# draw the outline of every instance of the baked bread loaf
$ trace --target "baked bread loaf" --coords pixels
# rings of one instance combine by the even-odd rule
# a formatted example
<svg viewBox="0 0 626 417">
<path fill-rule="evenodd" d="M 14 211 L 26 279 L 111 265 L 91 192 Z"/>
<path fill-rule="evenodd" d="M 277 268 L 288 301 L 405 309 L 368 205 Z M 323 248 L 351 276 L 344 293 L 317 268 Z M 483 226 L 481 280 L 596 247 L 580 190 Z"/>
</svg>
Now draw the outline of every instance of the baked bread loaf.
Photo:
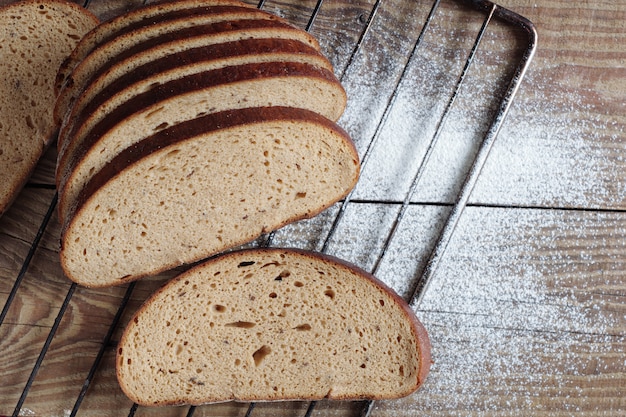
<svg viewBox="0 0 626 417">
<path fill-rule="evenodd" d="M 191 65 L 201 62 L 211 62 L 215 65 L 235 65 L 251 62 L 249 55 L 255 57 L 255 62 L 287 60 L 299 62 L 308 62 L 332 71 L 333 67 L 328 60 L 318 51 L 300 41 L 292 39 L 302 37 L 298 30 L 264 26 L 232 31 L 226 31 L 197 36 L 185 36 L 181 39 L 168 40 L 170 34 L 155 40 L 138 45 L 123 52 L 89 76 L 84 87 L 75 89 L 73 93 L 57 101 L 58 111 L 65 109 L 66 115 L 63 119 L 64 128 L 59 135 L 59 149 L 62 148 L 65 138 L 64 130 L 75 123 L 77 115 L 81 113 L 85 105 L 89 103 L 101 92 L 105 91 L 99 98 L 108 98 L 129 86 L 138 73 L 143 74 L 143 83 L 157 75 L 161 77 L 154 82 L 161 82 L 179 74 L 183 75 L 200 71 L 204 65 Z M 171 71 L 179 67 L 179 71 Z"/>
<path fill-rule="evenodd" d="M 178 11 L 174 14 L 177 18 L 163 21 L 133 30 L 128 30 L 96 48 L 77 64 L 59 91 L 59 103 L 55 109 L 55 116 L 61 120 L 67 110 L 68 105 L 82 90 L 89 80 L 102 66 L 111 65 L 121 53 L 140 44 L 144 47 L 149 47 L 151 41 L 162 43 L 174 40 L 180 40 L 205 34 L 224 32 L 232 32 L 249 27 L 283 27 L 294 31 L 294 27 L 275 16 L 263 11 L 246 7 L 224 6 L 214 6 Z M 315 47 L 319 48 L 317 41 L 307 32 L 298 30 L 296 36 Z M 237 39 L 237 33 L 233 33 L 230 40 Z M 169 39 L 165 38 L 167 34 Z"/>
<path fill-rule="evenodd" d="M 58 167 L 59 217 L 62 224 L 66 220 L 68 207 L 77 197 L 90 177 L 126 148 L 162 129 L 207 113 L 246 107 L 279 106 L 291 106 L 314 111 L 332 120 L 336 120 L 344 110 L 346 103 L 345 92 L 332 73 L 327 70 L 306 64 L 288 62 L 248 64 L 223 68 L 190 75 L 158 85 L 144 93 L 135 96 L 114 108 L 91 129 L 81 129 L 66 142 L 73 145 L 71 150 L 60 153 Z"/>
<path fill-rule="evenodd" d="M 191 48 L 227 43 L 248 39 L 296 40 L 308 44 L 309 35 L 305 32 L 282 23 L 264 20 L 245 20 L 236 22 L 223 22 L 195 27 L 169 33 L 138 44 L 133 47 L 122 51 L 112 59 L 98 67 L 88 74 L 79 74 L 88 66 L 81 66 L 77 69 L 77 73 L 73 73 L 69 79 L 73 87 L 62 90 L 62 94 L 57 99 L 55 110 L 58 114 L 65 113 L 64 121 L 60 132 L 58 145 L 60 154 L 64 152 L 65 141 L 68 124 L 73 124 L 75 115 L 80 111 L 81 104 L 73 105 L 77 97 L 97 94 L 100 85 L 108 83 L 140 66 L 160 59 L 165 55 L 166 59 L 175 63 L 179 54 Z M 316 64 L 332 70 L 329 62 L 324 58 L 325 63 L 317 59 Z M 207 61 L 211 56 L 205 56 L 202 61 Z M 88 101 L 87 96 L 82 99 Z"/>
<path fill-rule="evenodd" d="M 340 399 L 389 399 L 405 396 L 415 391 L 426 379 L 430 365 L 430 346 L 426 330 L 403 300 L 384 284 L 368 273 L 333 257 L 291 249 L 255 249 L 228 253 L 201 264 L 174 278 L 146 301 L 130 321 L 122 336 L 117 350 L 116 371 L 121 388 L 130 399 L 138 404 L 155 406 L 188 404 L 195 405 L 233 400 L 252 401 Z"/>
<path fill-rule="evenodd" d="M 60 262 L 67 277 L 82 285 L 96 287 L 116 285 L 175 267 L 180 264 L 191 263 L 252 240 L 295 220 L 314 216 L 346 195 L 355 186 L 359 172 L 359 158 L 353 143 L 345 131 L 328 119 L 308 110 L 288 107 L 266 107 L 233 110 L 210 114 L 161 130 L 124 150 L 92 177 L 69 208 L 61 236 Z"/>
<path fill-rule="evenodd" d="M 98 21 L 94 15 L 73 3 L 57 0 L 27 0 L 0 8 L 0 66 L 2 73 L 0 77 L 0 179 L 0 216 L 6 211 L 30 176 L 40 158 L 54 138 L 57 128 L 52 115 L 55 100 L 54 87 L 55 75 L 62 61 L 68 56 L 84 34 L 97 25 Z"/>
<path fill-rule="evenodd" d="M 145 92 L 155 84 L 165 82 L 199 72 L 229 66 L 233 66 L 255 62 L 302 62 L 333 70 L 332 65 L 322 54 L 300 41 L 282 38 L 260 38 L 248 37 L 252 34 L 248 31 L 245 39 L 221 43 L 211 43 L 218 38 L 222 38 L 223 34 L 209 36 L 198 39 L 200 46 L 192 47 L 194 40 L 188 38 L 173 45 L 168 43 L 122 59 L 118 58 L 112 67 L 96 78 L 90 81 L 87 87 L 71 105 L 70 110 L 59 135 L 59 151 L 64 153 L 65 137 L 72 132 L 73 127 L 80 124 L 105 102 L 115 107 L 135 95 Z M 172 49 L 178 51 L 172 54 Z M 277 35 L 282 33 L 278 30 Z"/>
<path fill-rule="evenodd" d="M 113 39 L 120 34 L 120 31 L 126 31 L 136 29 L 151 23 L 159 16 L 172 12 L 203 6 L 231 5 L 244 7 L 248 5 L 238 0 L 166 0 L 152 3 L 132 10 L 101 23 L 84 35 L 71 53 L 61 64 L 56 75 L 55 84 L 55 92 L 58 93 L 75 67 L 79 63 L 96 47 Z"/>
</svg>

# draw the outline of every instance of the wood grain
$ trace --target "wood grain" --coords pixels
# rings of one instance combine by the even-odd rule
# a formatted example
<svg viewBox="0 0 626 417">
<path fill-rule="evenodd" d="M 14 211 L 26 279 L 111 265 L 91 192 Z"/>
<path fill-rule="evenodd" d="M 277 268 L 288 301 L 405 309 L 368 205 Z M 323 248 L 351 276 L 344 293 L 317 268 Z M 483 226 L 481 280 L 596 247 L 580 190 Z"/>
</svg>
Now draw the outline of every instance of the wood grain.
<svg viewBox="0 0 626 417">
<path fill-rule="evenodd" d="M 434 364 L 426 384 L 418 392 L 402 400 L 376 402 L 373 415 L 378 416 L 617 416 L 626 414 L 626 188 L 624 99 L 626 92 L 626 1 L 607 1 L 503 0 L 499 3 L 527 17 L 538 27 L 539 47 L 462 218 L 417 312 L 431 334 Z M 348 91 L 349 107 L 340 122 L 353 137 L 362 156 L 376 140 L 354 196 L 337 228 L 330 232 L 339 204 L 313 219 L 292 224 L 277 232 L 271 244 L 320 250 L 328 237 L 328 251 L 372 271 L 443 111 L 485 16 L 453 0 L 443 0 L 427 33 L 410 56 L 432 4 L 428 1 L 389 0 L 380 2 L 366 35 L 359 41 L 377 3 L 372 0 L 325 0 L 311 28 Z M 408 297 L 413 283 L 421 273 L 491 116 L 525 45 L 524 33 L 499 21 L 491 22 L 416 192 L 376 273 L 399 293 Z M 126 322 L 149 295 L 184 267 L 137 283 L 108 345 L 102 343 L 128 287 L 101 289 L 76 288 L 24 404 L 21 415 L 48 416 L 69 414 L 101 347 L 104 355 L 80 408 L 79 416 L 127 416 L 131 405 L 117 385 L 114 372 L 115 347 Z M 59 224 L 54 212 L 0 328 L 0 416 L 11 414 L 71 286 L 57 262 Z M 0 303 L 4 306 L 54 195 L 55 148 L 48 150 L 27 186 L 0 222 Z M 264 7 L 305 28 L 316 1 L 266 1 Z M 258 404 L 252 416 L 304 416 L 308 402 Z M 89 9 L 107 19 L 140 4 L 139 0 L 92 0 Z M 316 407 L 313 416 L 358 416 L 360 403 L 322 401 Z M 248 404 L 228 403 L 196 408 L 194 416 L 245 416 Z M 160 409 L 138 408 L 136 416 L 187 416 L 187 406 Z"/>
</svg>

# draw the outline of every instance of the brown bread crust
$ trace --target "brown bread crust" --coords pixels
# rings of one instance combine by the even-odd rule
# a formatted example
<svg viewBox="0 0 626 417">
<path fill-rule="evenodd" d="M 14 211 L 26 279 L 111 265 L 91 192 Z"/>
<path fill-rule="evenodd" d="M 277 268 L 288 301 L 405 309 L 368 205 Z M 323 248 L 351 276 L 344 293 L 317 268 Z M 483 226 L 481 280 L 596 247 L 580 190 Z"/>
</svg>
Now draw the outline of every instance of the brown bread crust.
<svg viewBox="0 0 626 417">
<path fill-rule="evenodd" d="M 55 93 L 59 92 L 76 65 L 91 51 L 98 46 L 108 42 L 117 37 L 145 26 L 176 18 L 178 14 L 193 9 L 212 7 L 228 6 L 251 9 L 251 7 L 244 3 L 237 0 L 168 0 L 140 7 L 103 23 L 96 27 L 82 38 L 75 49 L 62 63 L 55 78 Z"/>
</svg>

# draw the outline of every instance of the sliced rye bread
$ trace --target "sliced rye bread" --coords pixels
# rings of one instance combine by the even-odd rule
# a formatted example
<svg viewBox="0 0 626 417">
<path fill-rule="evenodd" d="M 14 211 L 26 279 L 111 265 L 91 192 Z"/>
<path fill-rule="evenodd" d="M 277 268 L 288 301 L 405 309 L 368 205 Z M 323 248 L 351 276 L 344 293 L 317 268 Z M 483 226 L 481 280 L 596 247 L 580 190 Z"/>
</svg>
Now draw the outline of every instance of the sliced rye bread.
<svg viewBox="0 0 626 417">
<path fill-rule="evenodd" d="M 99 287 L 117 285 L 199 260 L 244 243 L 296 220 L 312 217 L 344 197 L 356 184 L 360 167 L 358 154 L 348 134 L 335 123 L 311 111 L 288 107 L 265 107 L 240 109 L 214 113 L 164 129 L 126 149 L 92 177 L 68 211 L 67 220 L 62 228 L 60 258 L 66 277 L 84 286 Z"/>
<path fill-rule="evenodd" d="M 105 74 L 88 86 L 73 104 L 60 129 L 58 137 L 58 155 L 57 184 L 66 167 L 66 161 L 80 141 L 82 136 L 77 136 L 77 131 L 87 132 L 116 108 L 137 95 L 145 93 L 156 86 L 185 76 L 229 66 L 233 67 L 249 63 L 280 62 L 304 63 L 326 69 L 332 74 L 332 66 L 328 60 L 318 52 L 304 43 L 289 39 L 248 39 L 205 46 L 170 54 L 142 65 L 137 65 L 137 61 L 145 60 L 131 58 L 121 61 L 119 67 L 120 76 Z"/>
<path fill-rule="evenodd" d="M 121 31 L 132 30 L 144 26 L 160 16 L 172 12 L 203 6 L 229 5 L 244 7 L 248 5 L 238 0 L 166 0 L 142 6 L 103 22 L 87 33 L 80 41 L 72 52 L 61 64 L 55 78 L 55 93 L 58 93 L 77 64 L 81 61 L 96 47 L 113 39 L 119 35 Z"/>
<path fill-rule="evenodd" d="M 146 42 L 172 32 L 180 31 L 177 39 L 184 39 L 184 37 L 197 36 L 195 28 L 199 26 L 209 26 L 203 30 L 207 33 L 212 23 L 213 25 L 212 33 L 236 30 L 239 21 L 263 21 L 271 27 L 278 26 L 296 30 L 292 25 L 273 15 L 257 9 L 232 6 L 214 6 L 196 9 L 177 11 L 175 19 L 165 20 L 158 23 L 136 29 L 120 35 L 96 48 L 77 64 L 59 91 L 59 106 L 55 106 L 55 116 L 57 121 L 61 120 L 67 110 L 68 103 L 82 90 L 93 73 L 103 66 L 114 62 L 116 56 L 126 50 L 140 43 Z M 298 37 L 319 50 L 319 44 L 311 35 L 304 31 L 300 30 Z M 241 23 L 239 26 L 245 27 L 245 23 Z"/>
<path fill-rule="evenodd" d="M 155 60 L 168 53 L 173 55 L 188 49 L 215 44 L 240 41 L 241 40 L 266 38 L 295 40 L 309 45 L 307 41 L 309 34 L 284 23 L 265 20 L 245 20 L 238 22 L 222 22 L 174 31 L 138 44 L 122 52 L 89 74 L 75 75 L 80 77 L 80 84 L 76 83 L 73 88 L 68 88 L 57 99 L 55 106 L 56 118 L 64 114 L 62 120 L 68 119 L 71 123 L 72 119 L 69 114 L 73 109 L 73 102 L 88 89 L 93 93 L 100 85 L 105 84 L 122 75 L 154 59 Z M 59 137 L 58 145 L 60 152 L 64 145 L 65 133 L 63 128 Z M 332 70 L 331 66 L 327 59 L 323 58 L 323 65 Z M 310 49 L 317 50 L 311 46 Z"/>
<path fill-rule="evenodd" d="M 71 141 L 73 149 L 59 156 L 58 173 L 59 178 L 58 187 L 59 199 L 58 208 L 60 223 L 66 222 L 68 207 L 79 195 L 83 187 L 94 173 L 126 148 L 159 130 L 196 117 L 202 114 L 246 107 L 285 106 L 304 108 L 318 113 L 334 121 L 342 114 L 346 104 L 345 92 L 330 71 L 304 63 L 286 62 L 255 63 L 217 69 L 194 74 L 155 86 L 145 93 L 137 95 L 115 108 L 91 129 L 85 132 L 79 131 Z"/>
<path fill-rule="evenodd" d="M 409 395 L 420 387 L 427 378 L 431 362 L 429 337 L 425 328 L 405 301 L 374 276 L 355 266 L 331 256 L 291 249 L 252 249 L 224 254 L 198 265 L 171 280 L 148 299 L 130 320 L 117 347 L 116 372 L 121 389 L 135 403 L 146 406 L 193 405 L 229 401 L 269 401 L 339 399 L 393 399 Z"/>
<path fill-rule="evenodd" d="M 82 36 L 98 24 L 97 17 L 74 3 L 56 0 L 26 1 L 0 7 L 0 83 L 0 179 L 0 216 L 8 209 L 28 179 L 45 150 L 54 139 L 57 128 L 52 113 L 55 99 L 54 90 L 54 81 L 57 69 L 61 63 L 71 52 Z"/>
</svg>

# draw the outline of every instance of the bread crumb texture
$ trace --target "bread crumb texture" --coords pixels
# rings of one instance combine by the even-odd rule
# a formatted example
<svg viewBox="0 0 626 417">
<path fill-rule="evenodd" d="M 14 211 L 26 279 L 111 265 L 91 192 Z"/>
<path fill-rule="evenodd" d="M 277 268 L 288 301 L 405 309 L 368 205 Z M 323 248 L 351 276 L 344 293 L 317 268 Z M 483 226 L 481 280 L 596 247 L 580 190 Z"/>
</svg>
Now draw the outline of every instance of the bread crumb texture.
<svg viewBox="0 0 626 417">
<path fill-rule="evenodd" d="M 375 398 L 396 398 L 413 392 L 419 386 L 422 344 L 428 341 L 420 339 L 417 320 L 408 311 L 397 296 L 366 273 L 333 258 L 308 252 L 280 249 L 258 249 L 231 253 L 201 264 L 173 280 L 148 300 L 127 327 L 117 350 L 117 375 L 122 388 L 132 400 L 144 405 L 195 404 L 233 400 L 258 401 L 335 398 L 340 399 Z"/>
<path fill-rule="evenodd" d="M 97 24 L 96 17 L 74 4 L 57 1 L 25 1 L 0 8 L 0 178 L 0 215 L 4 212 L 30 174 L 52 138 L 56 127 L 51 116 L 55 100 L 53 84 L 60 64 L 71 52 L 83 35 Z"/>
</svg>

